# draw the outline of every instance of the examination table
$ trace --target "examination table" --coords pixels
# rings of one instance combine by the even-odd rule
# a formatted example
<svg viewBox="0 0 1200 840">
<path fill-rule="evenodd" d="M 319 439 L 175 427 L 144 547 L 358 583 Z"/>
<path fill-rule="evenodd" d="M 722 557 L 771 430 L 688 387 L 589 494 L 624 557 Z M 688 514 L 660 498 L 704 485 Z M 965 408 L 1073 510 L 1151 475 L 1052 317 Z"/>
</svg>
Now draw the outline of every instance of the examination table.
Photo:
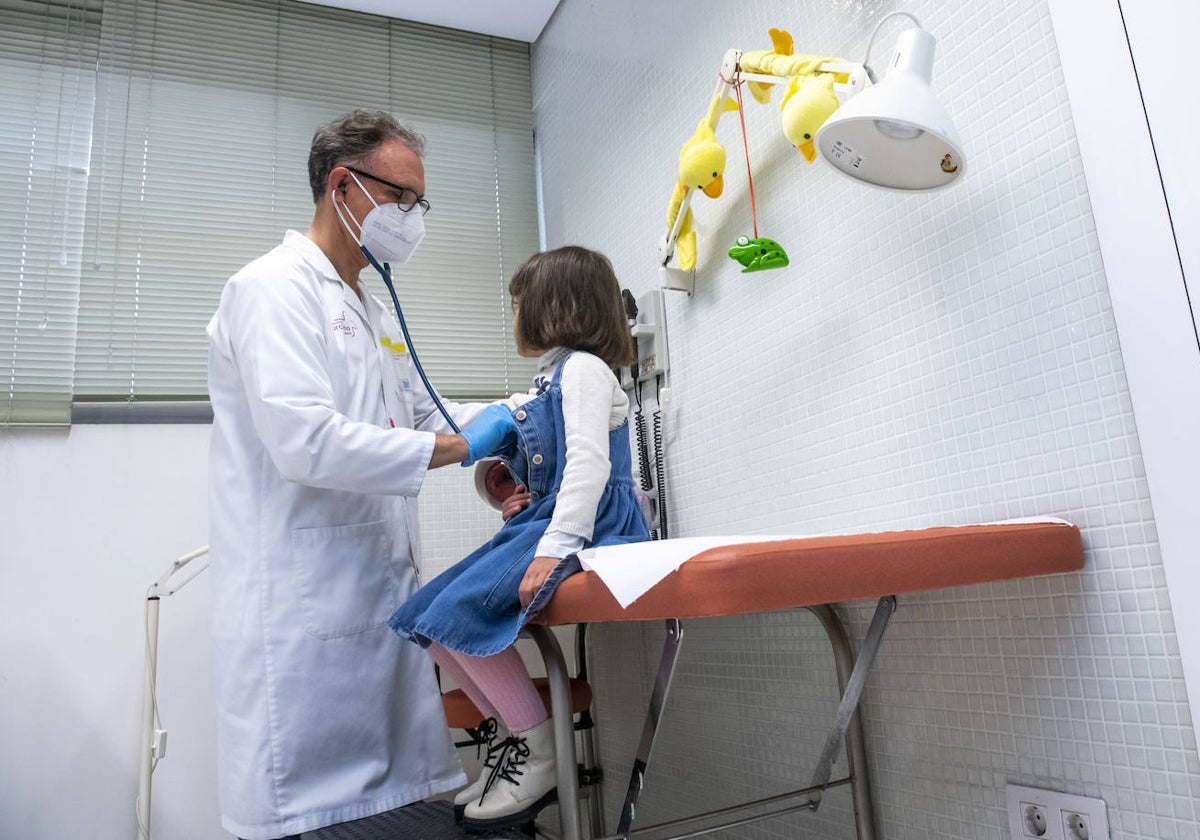
<svg viewBox="0 0 1200 840">
<path fill-rule="evenodd" d="M 545 610 L 526 629 L 545 659 L 558 751 L 560 821 L 563 840 L 581 840 L 581 822 L 569 679 L 564 658 L 550 626 L 622 621 L 664 621 L 667 634 L 616 833 L 606 837 L 687 837 L 802 810 L 817 810 L 823 792 L 836 786 L 850 785 L 858 840 L 876 840 L 864 737 L 857 707 L 869 671 L 896 606 L 896 596 L 906 593 L 1079 570 L 1084 563 L 1078 528 L 1060 520 L 1019 520 L 1010 522 L 877 533 L 746 542 L 707 549 L 688 560 L 623 609 L 595 572 L 583 571 L 564 581 Z M 805 608 L 817 617 L 832 643 L 841 698 L 833 726 L 816 761 L 809 785 L 792 792 L 634 830 L 637 800 L 644 783 L 657 728 L 665 707 L 682 635 L 682 620 L 796 609 Z M 860 599 L 879 599 L 872 620 L 855 656 L 833 604 Z M 847 754 L 844 775 L 831 779 L 833 766 L 844 743 Z"/>
</svg>

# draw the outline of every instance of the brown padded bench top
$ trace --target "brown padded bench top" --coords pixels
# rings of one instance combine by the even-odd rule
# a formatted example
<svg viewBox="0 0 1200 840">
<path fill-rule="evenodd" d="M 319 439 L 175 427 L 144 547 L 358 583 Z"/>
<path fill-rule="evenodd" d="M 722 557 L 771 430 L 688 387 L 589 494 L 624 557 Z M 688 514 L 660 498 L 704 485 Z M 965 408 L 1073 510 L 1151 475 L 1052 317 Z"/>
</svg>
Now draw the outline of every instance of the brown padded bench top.
<svg viewBox="0 0 1200 840">
<path fill-rule="evenodd" d="M 1082 541 L 1077 526 L 1060 522 L 1030 521 L 745 543 L 709 549 L 697 554 L 623 610 L 594 571 L 582 571 L 565 580 L 535 622 L 546 625 L 739 615 L 810 606 L 1078 570 L 1083 566 Z"/>
</svg>

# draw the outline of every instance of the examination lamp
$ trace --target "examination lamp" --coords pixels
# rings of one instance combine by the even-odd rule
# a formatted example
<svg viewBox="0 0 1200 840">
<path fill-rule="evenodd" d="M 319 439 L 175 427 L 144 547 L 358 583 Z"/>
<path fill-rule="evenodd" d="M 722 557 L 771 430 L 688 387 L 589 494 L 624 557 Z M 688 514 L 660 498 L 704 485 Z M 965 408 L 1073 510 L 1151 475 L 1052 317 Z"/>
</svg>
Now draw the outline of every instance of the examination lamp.
<svg viewBox="0 0 1200 840">
<path fill-rule="evenodd" d="M 695 192 L 705 187 L 694 184 L 697 175 L 706 175 L 709 167 L 693 171 L 689 160 L 716 160 L 710 156 L 720 151 L 718 170 L 724 167 L 724 148 L 712 138 L 719 120 L 726 111 L 740 111 L 745 135 L 741 83 L 757 83 L 761 87 L 749 89 L 761 103 L 771 98 L 760 94 L 775 84 L 785 87 L 783 131 L 810 162 L 818 156 L 844 176 L 876 188 L 911 193 L 939 190 L 959 180 L 965 172 L 966 160 L 955 126 L 931 90 L 935 38 L 908 12 L 893 12 L 880 17 L 867 44 L 862 63 L 794 52 L 791 34 L 771 28 L 772 49 L 747 52 L 731 49 L 726 52 L 706 117 L 680 152 L 680 176 L 668 210 L 667 231 L 659 245 L 660 285 L 691 294 L 695 285 L 695 231 L 690 231 L 689 260 L 670 265 L 684 225 L 690 218 L 690 203 Z M 913 25 L 897 36 L 896 49 L 880 82 L 868 65 L 872 47 L 884 23 L 896 17 L 907 18 Z M 821 79 L 806 89 L 800 79 Z M 751 210 L 754 211 L 753 183 L 750 184 Z M 693 153 L 703 147 L 708 159 Z M 830 103 L 830 91 L 837 101 Z"/>
<path fill-rule="evenodd" d="M 949 186 L 962 176 L 966 162 L 956 130 L 930 87 L 935 39 L 918 25 L 901 33 L 884 79 L 851 97 L 835 111 L 816 133 L 816 146 L 820 155 L 837 171 L 849 177 L 883 189 L 906 192 L 929 191 Z"/>
<path fill-rule="evenodd" d="M 173 595 L 208 567 L 208 547 L 205 546 L 176 559 L 159 578 L 148 588 L 146 596 L 142 736 L 139 770 L 138 796 L 136 802 L 137 840 L 150 840 L 152 776 L 158 761 L 165 756 L 167 731 L 159 726 L 156 687 L 158 648 L 159 607 L 162 598 Z"/>
</svg>

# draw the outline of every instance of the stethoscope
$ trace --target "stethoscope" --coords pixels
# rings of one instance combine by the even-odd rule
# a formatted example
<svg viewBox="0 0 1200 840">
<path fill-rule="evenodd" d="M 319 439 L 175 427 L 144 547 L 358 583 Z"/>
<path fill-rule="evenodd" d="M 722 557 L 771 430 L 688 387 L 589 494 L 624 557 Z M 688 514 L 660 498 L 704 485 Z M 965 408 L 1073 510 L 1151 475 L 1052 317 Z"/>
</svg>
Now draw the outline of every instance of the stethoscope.
<svg viewBox="0 0 1200 840">
<path fill-rule="evenodd" d="M 393 284 L 389 263 L 379 263 L 367 249 L 359 246 L 371 264 L 380 274 L 389 291 L 406 344 L 410 356 L 425 388 L 450 427 L 458 434 L 460 430 L 448 413 L 436 392 L 431 386 L 415 351 Z M 486 487 L 496 474 L 492 471 L 502 464 L 509 478 L 515 474 L 506 458 L 501 457 L 498 463 L 478 462 L 483 469 L 476 471 L 476 491 L 494 507 L 499 509 L 503 498 L 494 496 Z"/>
<path fill-rule="evenodd" d="M 380 262 L 364 247 L 359 247 L 370 263 L 380 274 L 391 296 L 399 324 L 403 334 L 407 349 L 419 376 L 427 391 L 442 415 L 456 435 L 461 432 L 459 428 L 449 414 L 436 392 L 430 384 L 417 355 L 392 281 L 392 277 L 389 264 Z"/>
</svg>

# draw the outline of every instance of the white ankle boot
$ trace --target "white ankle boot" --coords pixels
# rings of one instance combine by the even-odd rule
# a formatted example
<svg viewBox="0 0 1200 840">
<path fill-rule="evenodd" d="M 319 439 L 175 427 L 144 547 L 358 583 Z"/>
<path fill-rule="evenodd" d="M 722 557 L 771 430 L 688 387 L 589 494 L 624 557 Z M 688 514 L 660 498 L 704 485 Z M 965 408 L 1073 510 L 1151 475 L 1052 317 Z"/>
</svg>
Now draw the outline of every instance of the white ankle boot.
<svg viewBox="0 0 1200 840">
<path fill-rule="evenodd" d="M 511 736 L 507 741 L 507 749 L 498 756 L 498 765 L 490 771 L 489 780 L 481 799 L 470 802 L 465 808 L 463 826 L 468 830 L 491 830 L 522 824 L 535 818 L 539 811 L 556 800 L 556 761 L 553 722 L 550 718 L 531 729 Z"/>
<path fill-rule="evenodd" d="M 480 776 L 472 783 L 455 795 L 453 802 L 456 821 L 462 821 L 466 804 L 481 798 L 496 761 L 509 734 L 504 725 L 495 718 L 486 718 L 476 731 L 479 737 L 486 739 L 485 743 L 480 745 L 480 750 L 485 750 Z"/>
</svg>

